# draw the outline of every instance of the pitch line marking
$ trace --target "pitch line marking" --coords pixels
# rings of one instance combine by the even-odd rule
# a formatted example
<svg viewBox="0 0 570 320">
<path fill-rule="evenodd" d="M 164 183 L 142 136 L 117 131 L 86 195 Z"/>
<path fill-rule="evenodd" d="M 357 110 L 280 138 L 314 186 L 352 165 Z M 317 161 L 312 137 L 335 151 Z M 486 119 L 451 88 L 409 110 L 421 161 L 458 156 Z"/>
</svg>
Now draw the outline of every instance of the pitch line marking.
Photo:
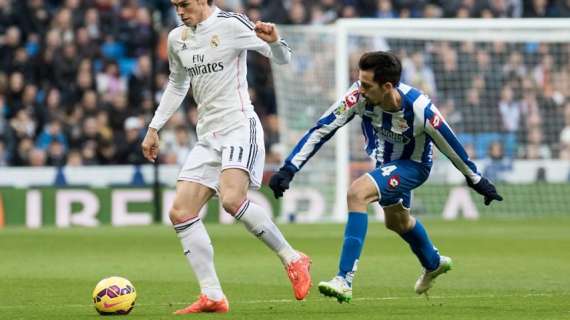
<svg viewBox="0 0 570 320">
<path fill-rule="evenodd" d="M 541 297 L 566 296 L 570 295 L 570 293 L 559 293 L 555 294 L 547 293 L 532 293 L 534 294 L 516 295 L 467 295 L 445 296 L 430 296 L 430 299 L 490 299 L 495 298 L 518 297 L 524 298 Z M 353 298 L 352 301 L 377 301 L 400 300 L 425 299 L 423 296 L 402 296 L 398 297 L 369 297 Z M 299 301 L 292 299 L 269 299 L 265 300 L 232 301 L 233 304 L 256 304 L 279 303 L 293 303 Z M 184 302 L 178 302 L 155 304 L 135 304 L 139 307 L 142 306 L 165 306 L 186 305 L 190 303 L 188 300 Z M 42 306 L 42 304 L 28 304 L 24 305 L 18 305 L 0 306 L 0 310 L 4 309 L 21 308 L 28 308 L 31 306 Z M 92 307 L 92 304 L 62 304 L 61 307 Z M 327 297 L 318 296 L 324 299 L 327 299 Z"/>
</svg>

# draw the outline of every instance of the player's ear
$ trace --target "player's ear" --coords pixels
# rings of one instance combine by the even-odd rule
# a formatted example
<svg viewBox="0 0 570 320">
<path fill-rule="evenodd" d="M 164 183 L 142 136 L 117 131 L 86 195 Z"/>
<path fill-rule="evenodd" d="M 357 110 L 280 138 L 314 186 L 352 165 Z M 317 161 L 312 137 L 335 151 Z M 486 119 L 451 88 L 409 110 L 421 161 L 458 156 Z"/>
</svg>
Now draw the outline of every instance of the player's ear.
<svg viewBox="0 0 570 320">
<path fill-rule="evenodd" d="M 392 83 L 388 82 L 385 82 L 382 86 L 382 88 L 386 91 L 391 91 L 389 90 L 393 89 L 393 87 Z"/>
</svg>

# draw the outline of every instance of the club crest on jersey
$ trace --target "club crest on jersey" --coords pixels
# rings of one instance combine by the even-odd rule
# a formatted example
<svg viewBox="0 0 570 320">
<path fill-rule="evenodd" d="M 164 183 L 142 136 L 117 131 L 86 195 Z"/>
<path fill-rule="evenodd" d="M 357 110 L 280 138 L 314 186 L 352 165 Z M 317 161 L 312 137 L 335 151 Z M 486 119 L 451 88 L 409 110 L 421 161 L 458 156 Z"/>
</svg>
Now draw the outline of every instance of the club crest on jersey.
<svg viewBox="0 0 570 320">
<path fill-rule="evenodd" d="M 402 118 L 397 118 L 399 119 L 395 119 L 393 123 L 393 128 L 397 130 L 399 132 L 403 132 L 410 128 L 409 127 L 406 120 Z"/>
<path fill-rule="evenodd" d="M 399 175 L 395 175 L 391 177 L 390 177 L 388 181 L 388 184 L 391 189 L 394 189 L 398 187 L 400 183 L 400 179 Z"/>
<path fill-rule="evenodd" d="M 210 46 L 213 48 L 217 48 L 220 44 L 220 37 L 217 35 L 213 35 L 211 39 L 210 40 Z"/>
</svg>

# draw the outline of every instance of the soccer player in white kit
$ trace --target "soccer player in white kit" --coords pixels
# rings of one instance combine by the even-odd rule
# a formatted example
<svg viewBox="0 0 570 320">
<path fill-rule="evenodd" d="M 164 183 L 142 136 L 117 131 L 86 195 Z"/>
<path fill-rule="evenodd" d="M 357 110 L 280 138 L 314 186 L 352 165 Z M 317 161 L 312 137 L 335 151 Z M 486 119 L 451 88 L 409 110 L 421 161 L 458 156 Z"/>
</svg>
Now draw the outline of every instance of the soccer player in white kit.
<svg viewBox="0 0 570 320">
<path fill-rule="evenodd" d="M 199 282 L 201 293 L 198 300 L 184 309 L 178 310 L 176 314 L 229 311 L 229 304 L 223 292 L 215 270 L 213 259 L 213 248 L 208 234 L 198 215 L 204 204 L 217 193 L 225 210 L 245 225 L 246 229 L 261 240 L 278 255 L 285 267 L 297 300 L 305 299 L 311 285 L 309 257 L 293 249 L 263 208 L 247 199 L 248 188 L 260 188 L 265 154 L 262 127 L 250 101 L 246 76 L 246 50 L 255 50 L 280 64 L 284 64 L 290 61 L 291 52 L 285 41 L 280 39 L 276 26 L 270 23 L 258 22 L 254 24 L 244 15 L 222 11 L 213 4 L 213 0 L 170 0 L 184 24 L 172 30 L 168 37 L 168 53 L 170 73 L 169 81 L 142 144 L 144 156 L 153 163 L 156 159 L 159 151 L 158 132 L 180 105 L 190 87 L 198 106 L 197 143 L 190 153 L 179 174 L 174 202 L 170 212 L 170 218 L 183 247 L 184 253 Z"/>
</svg>

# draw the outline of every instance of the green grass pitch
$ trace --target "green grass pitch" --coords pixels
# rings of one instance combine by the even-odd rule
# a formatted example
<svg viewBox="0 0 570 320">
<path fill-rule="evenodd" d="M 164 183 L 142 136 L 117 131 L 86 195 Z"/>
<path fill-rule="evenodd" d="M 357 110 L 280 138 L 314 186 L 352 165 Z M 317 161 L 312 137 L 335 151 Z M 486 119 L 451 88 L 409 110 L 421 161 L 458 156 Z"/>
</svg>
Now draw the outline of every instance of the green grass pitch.
<svg viewBox="0 0 570 320">
<path fill-rule="evenodd" d="M 278 258 L 239 225 L 207 225 L 215 247 L 217 271 L 230 304 L 230 313 L 225 315 L 203 315 L 185 316 L 203 319 L 499 319 L 570 319 L 570 218 L 554 219 L 461 221 L 449 222 L 428 219 L 424 222 L 434 242 L 443 254 L 454 257 L 454 269 L 438 279 L 430 294 L 430 300 L 414 295 L 413 286 L 420 271 L 419 265 L 404 241 L 378 223 L 370 223 L 367 240 L 354 285 L 354 300 L 349 304 L 339 304 L 333 300 L 321 297 L 314 286 L 306 302 L 295 301 L 288 281 Z M 173 311 L 193 301 L 199 291 L 173 230 L 163 226 L 148 227 L 76 229 L 58 230 L 54 229 L 30 230 L 16 228 L 0 230 L 0 319 L 94 319 L 99 317 L 91 304 L 91 290 L 102 277 L 120 275 L 132 280 L 138 292 L 137 304 L 128 319 L 171 319 Z M 312 272 L 314 285 L 323 280 L 328 280 L 335 274 L 344 225 L 322 225 L 283 225 L 282 230 L 295 247 L 309 254 L 313 261 Z"/>
</svg>

